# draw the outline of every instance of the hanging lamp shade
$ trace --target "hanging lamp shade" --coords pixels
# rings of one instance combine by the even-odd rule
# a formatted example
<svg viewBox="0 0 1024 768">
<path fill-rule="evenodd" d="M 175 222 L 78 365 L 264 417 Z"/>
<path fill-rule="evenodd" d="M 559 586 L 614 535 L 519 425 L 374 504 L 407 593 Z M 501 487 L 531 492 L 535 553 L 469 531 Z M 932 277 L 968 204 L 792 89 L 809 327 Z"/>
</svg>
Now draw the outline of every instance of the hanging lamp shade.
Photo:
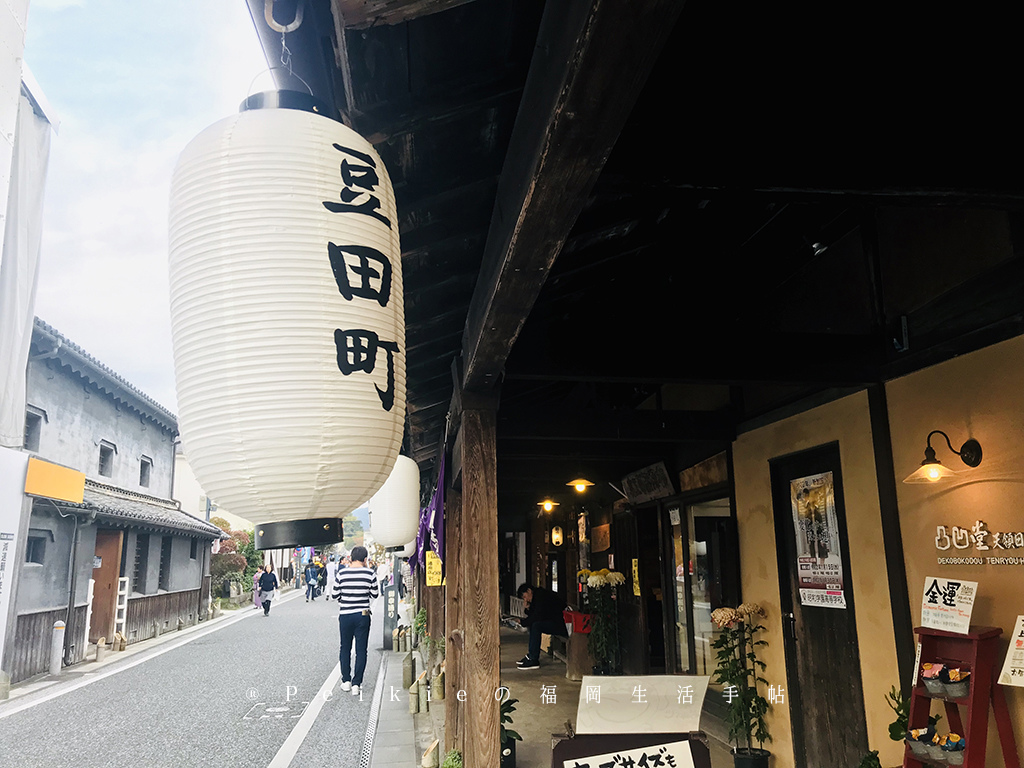
<svg viewBox="0 0 1024 768">
<path fill-rule="evenodd" d="M 415 541 L 420 521 L 420 509 L 419 504 L 420 488 L 419 467 L 413 459 L 401 455 L 397 458 L 394 468 L 383 486 L 369 501 L 370 531 L 375 541 L 386 548 L 402 546 L 411 538 Z"/>
<path fill-rule="evenodd" d="M 415 539 L 414 539 L 406 544 L 399 550 L 392 553 L 392 555 L 401 558 L 407 558 L 412 557 L 416 554 L 417 548 Z"/>
<path fill-rule="evenodd" d="M 191 465 L 203 489 L 223 507 L 258 524 L 345 516 L 380 489 L 395 464 L 403 434 L 405 411 L 405 353 L 403 291 L 397 215 L 389 176 L 371 145 L 343 124 L 324 116 L 324 106 L 302 93 L 278 92 L 250 96 L 239 113 L 205 129 L 182 152 L 172 178 L 169 238 L 171 313 L 181 435 Z"/>
</svg>

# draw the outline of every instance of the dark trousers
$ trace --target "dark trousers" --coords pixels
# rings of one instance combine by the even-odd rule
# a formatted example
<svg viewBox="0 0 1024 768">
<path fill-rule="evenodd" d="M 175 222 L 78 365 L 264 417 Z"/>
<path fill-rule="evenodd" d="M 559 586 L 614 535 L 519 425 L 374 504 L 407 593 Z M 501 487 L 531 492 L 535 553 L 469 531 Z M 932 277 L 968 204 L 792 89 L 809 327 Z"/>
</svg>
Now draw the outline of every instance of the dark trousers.
<svg viewBox="0 0 1024 768">
<path fill-rule="evenodd" d="M 528 655 L 530 659 L 535 660 L 539 659 L 541 641 L 541 635 L 545 634 L 561 636 L 567 636 L 565 621 L 549 620 L 532 622 L 529 627 L 530 636 L 529 640 Z"/>
<path fill-rule="evenodd" d="M 340 650 L 339 657 L 342 674 L 342 682 L 350 682 L 361 687 L 367 659 L 367 648 L 371 617 L 360 613 L 353 614 L 339 614 L 340 642 Z M 351 667 L 351 656 L 353 639 L 355 643 L 355 662 L 354 671 Z"/>
<path fill-rule="evenodd" d="M 315 590 L 316 582 L 307 582 L 306 597 L 307 601 L 309 598 L 315 599 L 317 595 Z"/>
</svg>

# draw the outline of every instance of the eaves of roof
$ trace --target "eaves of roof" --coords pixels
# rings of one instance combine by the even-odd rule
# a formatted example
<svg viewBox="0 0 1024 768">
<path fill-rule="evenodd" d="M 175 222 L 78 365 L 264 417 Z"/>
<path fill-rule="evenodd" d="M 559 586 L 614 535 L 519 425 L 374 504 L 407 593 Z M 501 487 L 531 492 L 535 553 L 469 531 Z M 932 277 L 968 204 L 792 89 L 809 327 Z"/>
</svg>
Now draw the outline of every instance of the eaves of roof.
<svg viewBox="0 0 1024 768">
<path fill-rule="evenodd" d="M 37 317 L 34 323 L 33 339 L 39 348 L 53 350 L 49 354 L 68 366 L 83 379 L 167 430 L 176 435 L 178 431 L 177 417 L 172 413 L 51 326 Z"/>
</svg>

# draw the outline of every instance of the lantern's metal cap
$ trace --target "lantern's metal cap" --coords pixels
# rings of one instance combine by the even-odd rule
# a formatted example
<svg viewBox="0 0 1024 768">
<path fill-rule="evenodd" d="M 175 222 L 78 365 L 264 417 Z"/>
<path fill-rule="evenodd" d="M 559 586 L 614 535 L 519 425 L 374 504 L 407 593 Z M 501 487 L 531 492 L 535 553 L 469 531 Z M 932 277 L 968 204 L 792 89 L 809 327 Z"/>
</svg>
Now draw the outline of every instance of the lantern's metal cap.
<svg viewBox="0 0 1024 768">
<path fill-rule="evenodd" d="M 332 119 L 330 107 L 323 101 L 303 92 L 286 90 L 278 91 L 265 91 L 248 96 L 241 104 L 239 110 L 241 112 L 260 109 L 290 109 L 311 112 Z"/>
</svg>

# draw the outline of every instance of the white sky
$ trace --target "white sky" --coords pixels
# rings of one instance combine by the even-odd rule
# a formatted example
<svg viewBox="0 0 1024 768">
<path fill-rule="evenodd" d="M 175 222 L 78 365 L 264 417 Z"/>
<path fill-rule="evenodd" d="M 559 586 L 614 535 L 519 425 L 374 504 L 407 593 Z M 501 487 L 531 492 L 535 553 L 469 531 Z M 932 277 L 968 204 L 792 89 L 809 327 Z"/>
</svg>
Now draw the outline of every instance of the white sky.
<svg viewBox="0 0 1024 768">
<path fill-rule="evenodd" d="M 167 225 L 170 176 L 180 150 L 204 127 L 235 112 L 248 93 L 273 87 L 245 0 L 31 0 L 24 58 L 61 123 L 59 134 L 52 137 L 43 226 L 41 270 L 34 313 L 157 401 L 176 412 L 167 278 Z"/>
</svg>

